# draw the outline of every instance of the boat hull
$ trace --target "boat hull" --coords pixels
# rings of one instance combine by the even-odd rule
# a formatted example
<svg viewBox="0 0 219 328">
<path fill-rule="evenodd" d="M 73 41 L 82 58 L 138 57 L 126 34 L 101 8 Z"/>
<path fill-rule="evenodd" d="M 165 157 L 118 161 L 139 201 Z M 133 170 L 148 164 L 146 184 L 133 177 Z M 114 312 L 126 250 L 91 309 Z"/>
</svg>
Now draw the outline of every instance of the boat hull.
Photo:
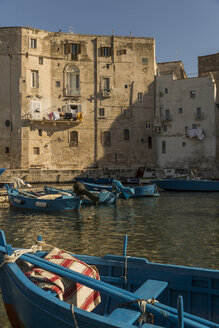
<svg viewBox="0 0 219 328">
<path fill-rule="evenodd" d="M 101 274 L 102 279 L 111 280 L 110 272 L 114 272 L 114 279 L 118 281 L 118 277 L 124 276 L 125 268 L 127 264 L 127 284 L 120 277 L 121 282 L 116 284 L 122 288 L 126 285 L 128 291 L 135 291 L 138 287 L 146 281 L 158 282 L 165 281 L 167 286 L 156 299 L 160 302 L 156 305 L 158 311 L 154 314 L 155 324 L 153 327 L 170 327 L 169 317 L 165 314 L 167 310 L 173 318 L 177 316 L 176 304 L 179 295 L 182 295 L 184 300 L 184 311 L 191 313 L 199 318 L 200 321 L 196 322 L 196 326 L 189 324 L 191 317 L 186 316 L 184 328 L 191 327 L 219 327 L 219 314 L 217 310 L 219 302 L 219 272 L 214 270 L 190 268 L 170 265 L 156 264 L 151 263 L 144 259 L 131 257 L 129 258 L 109 255 L 103 258 L 95 257 L 81 256 L 76 256 L 82 261 L 96 266 Z M 124 317 L 122 321 L 114 319 L 112 314 L 121 302 L 107 298 L 101 295 L 102 301 L 96 309 L 92 312 L 84 311 L 75 307 L 73 311 L 70 305 L 58 299 L 35 285 L 21 272 L 16 263 L 11 263 L 3 266 L 0 270 L 0 284 L 4 301 L 11 324 L 13 328 L 73 328 L 77 325 L 81 328 L 130 328 L 135 326 L 125 323 L 128 318 Z M 0 265 L 3 261 L 3 257 L 0 250 Z M 206 320 L 213 320 L 214 322 L 204 321 Z M 148 295 L 146 290 L 143 295 Z"/>
<path fill-rule="evenodd" d="M 42 211 L 64 211 L 79 210 L 81 205 L 81 201 L 80 198 L 68 196 L 62 196 L 58 198 L 54 199 L 46 199 L 32 198 L 27 196 L 23 196 L 20 192 L 15 189 L 12 188 L 8 188 L 8 195 L 9 201 L 11 206 L 16 208 L 23 209 Z"/>
<path fill-rule="evenodd" d="M 201 180 L 193 180 L 173 179 L 164 179 L 162 180 L 154 180 L 154 181 L 158 186 L 159 187 L 166 190 L 181 191 L 206 191 L 219 192 L 219 181 Z"/>
<path fill-rule="evenodd" d="M 119 194 L 108 191 L 90 191 L 99 198 L 98 204 L 115 204 L 117 200 Z M 73 189 L 63 189 L 50 187 L 44 186 L 44 191 L 48 193 L 57 193 L 62 192 L 66 193 L 74 194 L 74 193 Z M 82 205 L 93 205 L 94 203 L 93 201 L 86 196 L 87 197 L 82 198 Z"/>
</svg>

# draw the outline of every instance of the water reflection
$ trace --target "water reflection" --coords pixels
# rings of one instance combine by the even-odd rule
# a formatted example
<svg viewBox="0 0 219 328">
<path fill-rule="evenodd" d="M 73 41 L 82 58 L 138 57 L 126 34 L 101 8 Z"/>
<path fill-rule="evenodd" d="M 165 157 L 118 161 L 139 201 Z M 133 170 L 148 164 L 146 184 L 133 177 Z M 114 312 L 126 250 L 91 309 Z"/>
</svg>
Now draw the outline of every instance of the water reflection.
<svg viewBox="0 0 219 328">
<path fill-rule="evenodd" d="M 103 256 L 107 253 L 122 254 L 123 236 L 128 234 L 128 255 L 144 257 L 151 261 L 165 263 L 194 266 L 219 269 L 219 216 L 218 193 L 170 193 L 164 192 L 157 198 L 144 198 L 124 200 L 120 199 L 117 205 L 82 207 L 81 212 L 46 213 L 37 213 L 16 211 L 10 208 L 0 209 L 0 229 L 5 231 L 7 241 L 13 245 L 29 247 L 34 243 L 38 235 L 42 235 L 44 240 L 49 244 L 78 253 Z M 7 321 L 1 301 L 0 302 L 0 326 L 4 327 L 1 320 L 4 320 L 5 327 Z"/>
</svg>

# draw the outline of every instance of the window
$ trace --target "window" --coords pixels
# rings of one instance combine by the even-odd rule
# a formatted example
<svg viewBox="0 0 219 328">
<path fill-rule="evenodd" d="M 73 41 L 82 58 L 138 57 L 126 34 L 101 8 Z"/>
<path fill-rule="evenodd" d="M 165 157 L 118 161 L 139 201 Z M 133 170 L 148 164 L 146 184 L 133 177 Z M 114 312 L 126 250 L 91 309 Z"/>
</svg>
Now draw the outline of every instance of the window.
<svg viewBox="0 0 219 328">
<path fill-rule="evenodd" d="M 166 121 L 170 121 L 171 117 L 170 119 L 170 111 L 171 110 L 167 109 L 165 111 L 165 119 Z"/>
<path fill-rule="evenodd" d="M 182 142 L 182 147 L 185 147 L 186 146 L 186 142 Z"/>
<path fill-rule="evenodd" d="M 60 81 L 56 81 L 56 87 L 59 88 L 60 86 Z"/>
<path fill-rule="evenodd" d="M 162 141 L 162 153 L 166 153 L 166 141 Z"/>
<path fill-rule="evenodd" d="M 5 152 L 6 154 L 10 153 L 9 147 L 5 147 Z"/>
<path fill-rule="evenodd" d="M 111 48 L 112 47 L 100 47 L 100 56 L 103 57 L 107 57 L 111 56 L 112 53 Z"/>
<path fill-rule="evenodd" d="M 77 60 L 78 58 L 78 54 L 82 53 L 81 52 L 81 44 L 79 43 L 68 43 L 64 45 L 64 52 L 67 56 L 69 54 L 71 55 L 71 59 L 73 60 Z"/>
<path fill-rule="evenodd" d="M 108 78 L 102 78 L 102 89 L 108 91 L 110 91 L 110 79 Z"/>
<path fill-rule="evenodd" d="M 109 131 L 105 131 L 103 132 L 102 133 L 102 143 L 103 147 L 111 147 L 111 132 Z"/>
<path fill-rule="evenodd" d="M 144 65 L 148 65 L 148 58 L 142 58 L 142 64 Z"/>
<path fill-rule="evenodd" d="M 33 48 L 37 48 L 37 39 L 35 38 L 31 38 L 30 41 L 30 47 Z"/>
<path fill-rule="evenodd" d="M 69 146 L 72 147 L 78 147 L 78 132 L 76 131 L 71 131 L 70 134 Z"/>
<path fill-rule="evenodd" d="M 124 55 L 127 53 L 126 49 L 121 49 L 117 51 L 117 56 Z"/>
<path fill-rule="evenodd" d="M 183 113 L 183 108 L 179 108 L 178 111 L 179 109 L 179 114 Z"/>
<path fill-rule="evenodd" d="M 142 92 L 138 92 L 138 101 L 142 101 L 143 99 L 143 93 Z"/>
<path fill-rule="evenodd" d="M 192 129 L 197 129 L 198 127 L 198 125 L 196 124 L 192 124 Z"/>
<path fill-rule="evenodd" d="M 34 147 L 33 150 L 34 155 L 39 155 L 40 153 L 40 148 L 38 147 Z"/>
<path fill-rule="evenodd" d="M 146 128 L 148 128 L 148 130 L 151 126 L 150 121 L 147 121 L 146 124 Z"/>
<path fill-rule="evenodd" d="M 64 71 L 64 81 L 65 86 L 64 90 L 65 96 L 79 96 L 80 94 L 80 73 L 79 68 L 75 65 L 70 64 L 69 66 L 68 64 Z"/>
<path fill-rule="evenodd" d="M 123 130 L 124 140 L 128 141 L 126 140 L 129 140 L 129 130 L 128 129 L 125 129 Z"/>
<path fill-rule="evenodd" d="M 197 120 L 201 120 L 202 116 L 201 109 L 201 107 L 197 107 L 196 116 Z"/>
<path fill-rule="evenodd" d="M 164 126 L 163 124 L 163 132 L 167 132 L 168 128 L 169 127 L 165 124 Z"/>
<path fill-rule="evenodd" d="M 191 91 L 190 92 L 190 96 L 191 98 L 195 98 L 196 94 L 197 93 L 193 90 Z"/>
<path fill-rule="evenodd" d="M 42 129 L 38 129 L 38 135 L 41 136 L 42 136 Z"/>
<path fill-rule="evenodd" d="M 152 136 L 148 137 L 148 149 L 152 149 L 152 137 L 150 137 Z"/>
<path fill-rule="evenodd" d="M 105 108 L 99 108 L 99 116 L 101 117 L 105 117 Z"/>
<path fill-rule="evenodd" d="M 31 118 L 36 119 L 41 119 L 41 102 L 39 101 L 30 101 L 30 108 Z"/>
<path fill-rule="evenodd" d="M 39 76 L 38 71 L 36 71 L 32 70 L 31 73 L 31 87 L 34 88 L 38 88 L 39 86 Z"/>
<path fill-rule="evenodd" d="M 43 57 L 39 57 L 39 64 L 42 65 L 43 65 Z"/>
<path fill-rule="evenodd" d="M 168 88 L 165 88 L 165 94 L 168 94 Z"/>
</svg>

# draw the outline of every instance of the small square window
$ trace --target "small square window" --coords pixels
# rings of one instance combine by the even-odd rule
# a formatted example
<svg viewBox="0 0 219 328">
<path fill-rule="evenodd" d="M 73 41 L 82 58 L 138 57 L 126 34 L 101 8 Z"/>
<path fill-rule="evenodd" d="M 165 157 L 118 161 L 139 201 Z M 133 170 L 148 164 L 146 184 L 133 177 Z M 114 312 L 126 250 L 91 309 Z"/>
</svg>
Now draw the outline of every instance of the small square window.
<svg viewBox="0 0 219 328">
<path fill-rule="evenodd" d="M 124 88 L 128 88 L 128 87 L 127 83 L 125 86 L 124 84 Z"/>
<path fill-rule="evenodd" d="M 6 154 L 10 153 L 9 147 L 5 147 L 5 152 Z"/>
<path fill-rule="evenodd" d="M 192 129 L 197 129 L 198 127 L 198 125 L 196 124 L 192 124 Z"/>
<path fill-rule="evenodd" d="M 186 142 L 182 142 L 182 147 L 185 147 L 186 146 Z"/>
<path fill-rule="evenodd" d="M 60 86 L 60 81 L 56 81 L 56 87 L 59 88 Z"/>
<path fill-rule="evenodd" d="M 144 65 L 148 65 L 148 58 L 146 57 L 144 58 L 142 58 L 142 64 Z"/>
<path fill-rule="evenodd" d="M 142 101 L 143 99 L 143 93 L 142 92 L 138 92 L 138 101 Z"/>
<path fill-rule="evenodd" d="M 40 153 L 40 148 L 39 147 L 35 147 L 33 148 L 33 152 L 35 155 L 39 155 Z"/>
<path fill-rule="evenodd" d="M 183 108 L 179 108 L 179 114 L 183 113 Z"/>
<path fill-rule="evenodd" d="M 165 88 L 165 94 L 168 94 L 168 88 Z"/>
<path fill-rule="evenodd" d="M 39 64 L 42 65 L 43 65 L 43 57 L 39 57 Z"/>
</svg>

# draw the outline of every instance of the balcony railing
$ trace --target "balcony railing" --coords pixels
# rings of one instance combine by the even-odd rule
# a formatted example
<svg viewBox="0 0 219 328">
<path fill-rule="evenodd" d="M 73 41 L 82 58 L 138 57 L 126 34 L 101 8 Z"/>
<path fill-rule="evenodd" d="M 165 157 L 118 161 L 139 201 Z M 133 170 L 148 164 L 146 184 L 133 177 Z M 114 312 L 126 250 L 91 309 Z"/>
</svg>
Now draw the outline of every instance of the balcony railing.
<svg viewBox="0 0 219 328">
<path fill-rule="evenodd" d="M 101 92 L 101 97 L 104 98 L 109 98 L 111 95 L 111 90 L 109 89 L 102 89 Z"/>
<path fill-rule="evenodd" d="M 71 97 L 71 96 L 74 97 L 80 97 L 80 89 L 70 88 L 64 88 L 63 91 L 64 96 Z"/>
</svg>

